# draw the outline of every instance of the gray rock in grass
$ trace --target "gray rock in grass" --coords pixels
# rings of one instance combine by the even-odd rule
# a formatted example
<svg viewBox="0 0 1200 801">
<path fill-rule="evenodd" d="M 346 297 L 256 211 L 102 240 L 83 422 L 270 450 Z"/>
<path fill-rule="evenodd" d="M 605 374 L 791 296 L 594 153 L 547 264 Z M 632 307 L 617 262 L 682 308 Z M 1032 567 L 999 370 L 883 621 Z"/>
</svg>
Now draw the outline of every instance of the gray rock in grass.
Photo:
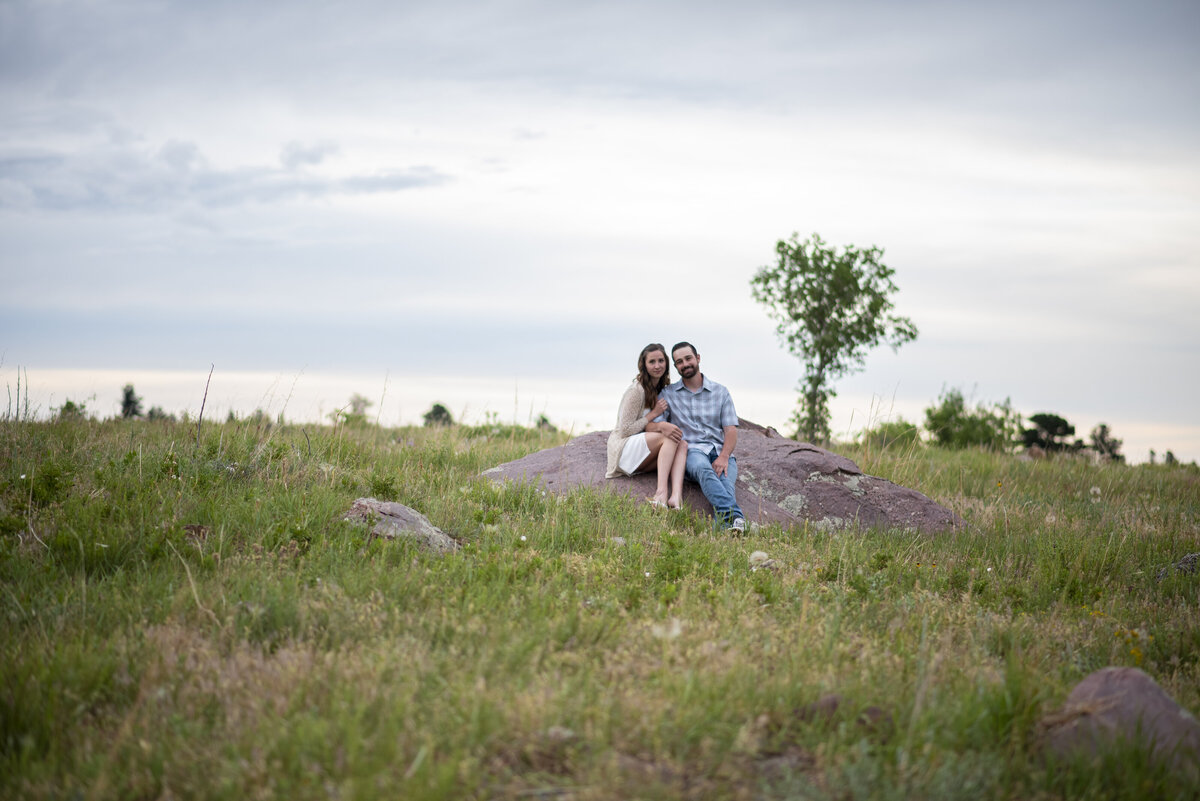
<svg viewBox="0 0 1200 801">
<path fill-rule="evenodd" d="M 459 547 L 456 541 L 436 527 L 420 512 L 399 503 L 382 501 L 372 498 L 359 498 L 354 503 L 344 519 L 374 524 L 370 534 L 386 539 L 407 538 L 416 540 L 424 547 L 437 553 L 448 553 L 456 551 Z"/>
<path fill-rule="evenodd" d="M 1195 553 L 1189 553 L 1173 564 L 1164 567 L 1156 574 L 1156 581 L 1162 581 L 1173 572 L 1181 574 L 1188 574 L 1193 575 L 1197 573 L 1198 566 L 1200 566 L 1200 552 Z"/>
<path fill-rule="evenodd" d="M 1140 669 L 1127 667 L 1107 667 L 1090 674 L 1072 690 L 1062 708 L 1044 719 L 1041 726 L 1046 749 L 1059 757 L 1092 756 L 1121 743 L 1145 747 L 1152 758 L 1185 775 L 1200 778 L 1200 723 Z"/>
<path fill-rule="evenodd" d="M 736 456 L 739 470 L 737 500 L 751 522 L 790 525 L 807 522 L 818 529 L 883 528 L 937 533 L 965 525 L 958 515 L 918 492 L 863 473 L 853 461 L 816 446 L 784 437 L 774 430 L 740 419 Z M 643 499 L 653 495 L 656 479 L 653 473 L 605 480 L 607 431 L 585 434 L 560 447 L 544 450 L 485 471 L 484 476 L 498 482 L 509 480 L 533 482 L 549 492 L 564 493 L 579 487 L 600 488 Z M 690 508 L 711 514 L 711 507 L 695 483 L 685 482 L 684 501 Z"/>
</svg>

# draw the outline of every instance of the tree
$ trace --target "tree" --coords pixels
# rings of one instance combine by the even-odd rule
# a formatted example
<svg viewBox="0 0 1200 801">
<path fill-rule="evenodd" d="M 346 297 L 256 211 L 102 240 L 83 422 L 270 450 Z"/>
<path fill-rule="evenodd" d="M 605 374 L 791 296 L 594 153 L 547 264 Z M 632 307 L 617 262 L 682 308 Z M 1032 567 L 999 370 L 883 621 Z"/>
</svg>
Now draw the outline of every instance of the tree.
<svg viewBox="0 0 1200 801">
<path fill-rule="evenodd" d="M 138 418 L 143 416 L 142 407 L 142 398 L 136 395 L 133 384 L 126 384 L 123 388 L 123 397 L 121 414 L 124 419 Z"/>
<path fill-rule="evenodd" d="M 1113 437 L 1106 423 L 1099 423 L 1090 433 L 1090 437 L 1094 450 L 1103 457 L 1113 461 L 1124 461 L 1124 456 L 1119 453 L 1123 441 Z"/>
<path fill-rule="evenodd" d="M 978 404 L 974 410 L 968 409 L 962 392 L 957 389 L 943 391 L 936 405 L 925 408 L 925 426 L 939 446 L 954 448 L 980 447 L 992 450 L 1006 450 L 1015 443 L 1020 427 L 1020 415 L 1013 410 L 1008 399 L 989 408 L 983 404 Z"/>
<path fill-rule="evenodd" d="M 827 442 L 830 434 L 828 400 L 836 394 L 830 382 L 863 367 L 868 350 L 884 342 L 895 348 L 916 338 L 918 331 L 910 319 L 889 314 L 894 305 L 888 297 L 898 290 L 891 277 L 895 272 L 880 262 L 883 251 L 875 246 L 863 250 L 848 245 L 839 253 L 816 234 L 802 243 L 794 233 L 790 240 L 776 242 L 777 263 L 760 269 L 751 281 L 753 298 L 768 307 L 768 314 L 777 322 L 776 332 L 791 354 L 799 358 L 806 368 L 800 385 L 801 397 L 792 419 L 797 427 L 796 435 L 815 442 Z"/>
<path fill-rule="evenodd" d="M 1022 432 L 1022 441 L 1027 448 L 1037 446 L 1047 452 L 1068 450 L 1073 447 L 1061 438 L 1075 435 L 1075 427 L 1062 417 L 1058 415 L 1049 413 L 1040 413 L 1030 416 L 1029 421 L 1034 424 L 1032 428 L 1026 429 Z M 1080 440 L 1075 447 L 1076 451 L 1083 444 Z"/>
<path fill-rule="evenodd" d="M 447 408 L 440 403 L 434 403 L 429 411 L 423 415 L 424 425 L 428 427 L 443 426 L 453 425 L 453 420 L 451 415 Z"/>
</svg>

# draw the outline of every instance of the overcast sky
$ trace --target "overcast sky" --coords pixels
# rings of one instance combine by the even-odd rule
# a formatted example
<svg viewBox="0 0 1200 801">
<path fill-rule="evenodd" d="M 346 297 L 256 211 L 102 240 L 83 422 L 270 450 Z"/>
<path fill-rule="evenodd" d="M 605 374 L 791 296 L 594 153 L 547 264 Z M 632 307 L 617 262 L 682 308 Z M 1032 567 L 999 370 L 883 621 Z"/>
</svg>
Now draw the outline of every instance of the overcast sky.
<svg viewBox="0 0 1200 801">
<path fill-rule="evenodd" d="M 831 244 L 879 245 L 900 289 L 895 308 L 921 329 L 916 343 L 873 353 L 864 372 L 838 380 L 833 430 L 844 434 L 885 413 L 914 419 L 949 386 L 983 402 L 1010 399 L 1022 413 L 1058 412 L 1086 432 L 1107 421 L 1135 461 L 1152 449 L 1200 459 L 1200 4 L 1184 2 L 543 2 L 180 2 L 0 1 L 0 381 L 28 381 L 43 411 L 91 391 L 96 412 L 111 415 L 122 382 L 136 378 L 147 403 L 197 412 L 210 366 L 215 365 L 211 403 L 247 412 L 279 393 L 302 418 L 328 412 L 355 390 L 381 399 L 384 422 L 414 422 L 434 399 L 464 410 L 535 411 L 576 429 L 607 428 L 645 342 L 696 342 L 705 373 L 730 387 L 743 417 L 784 428 L 802 366 L 781 348 L 748 283 L 781 238 L 818 232 Z"/>
</svg>

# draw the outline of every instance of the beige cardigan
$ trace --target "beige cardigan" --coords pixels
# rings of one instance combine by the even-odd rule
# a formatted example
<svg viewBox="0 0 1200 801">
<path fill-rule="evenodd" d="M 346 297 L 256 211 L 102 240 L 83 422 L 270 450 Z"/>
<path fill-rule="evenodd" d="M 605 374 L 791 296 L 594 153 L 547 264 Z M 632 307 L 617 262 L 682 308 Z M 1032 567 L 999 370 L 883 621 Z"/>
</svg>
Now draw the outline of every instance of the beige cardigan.
<svg viewBox="0 0 1200 801">
<path fill-rule="evenodd" d="M 607 449 L 607 469 L 606 478 L 612 478 L 625 474 L 618 469 L 620 455 L 626 441 L 632 436 L 645 430 L 647 424 L 644 391 L 638 381 L 634 380 L 633 384 L 624 392 L 619 405 L 617 421 L 609 437 Z"/>
</svg>

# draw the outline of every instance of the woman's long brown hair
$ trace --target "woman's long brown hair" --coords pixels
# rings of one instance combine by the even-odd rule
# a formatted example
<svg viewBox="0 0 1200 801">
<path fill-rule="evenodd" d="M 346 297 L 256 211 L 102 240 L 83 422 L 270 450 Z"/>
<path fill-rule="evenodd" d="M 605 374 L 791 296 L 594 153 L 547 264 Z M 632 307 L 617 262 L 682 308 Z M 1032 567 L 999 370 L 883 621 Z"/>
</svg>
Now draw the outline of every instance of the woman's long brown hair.
<svg viewBox="0 0 1200 801">
<path fill-rule="evenodd" d="M 646 408 L 653 408 L 658 398 L 659 393 L 670 383 L 670 365 L 668 360 L 667 368 L 661 377 L 656 381 L 649 375 L 646 365 L 648 355 L 656 351 L 662 352 L 665 360 L 667 355 L 664 345 L 657 343 L 650 343 L 641 352 L 638 359 L 638 375 L 637 380 L 644 392 L 644 399 Z"/>
</svg>

